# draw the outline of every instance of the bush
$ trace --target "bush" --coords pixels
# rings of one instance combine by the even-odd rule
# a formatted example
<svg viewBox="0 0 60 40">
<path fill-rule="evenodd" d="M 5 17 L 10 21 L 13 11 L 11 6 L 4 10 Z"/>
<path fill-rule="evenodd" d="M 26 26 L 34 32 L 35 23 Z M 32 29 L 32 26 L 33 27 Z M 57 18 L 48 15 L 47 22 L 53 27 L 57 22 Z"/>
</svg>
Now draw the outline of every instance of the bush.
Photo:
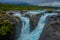
<svg viewBox="0 0 60 40">
<path fill-rule="evenodd" d="M 7 32 L 10 32 L 11 33 L 12 32 L 12 28 L 13 28 L 13 23 L 9 20 L 8 19 L 10 16 L 4 13 L 3 11 L 0 10 L 0 35 L 3 36 L 7 34 Z M 11 17 L 11 18 L 13 18 Z M 13 20 L 13 19 L 12 20 Z"/>
<path fill-rule="evenodd" d="M 10 22 L 8 21 L 10 20 L 0 20 L 0 34 L 3 36 L 7 34 L 7 32 L 11 32 L 12 27 L 12 23 Z"/>
</svg>

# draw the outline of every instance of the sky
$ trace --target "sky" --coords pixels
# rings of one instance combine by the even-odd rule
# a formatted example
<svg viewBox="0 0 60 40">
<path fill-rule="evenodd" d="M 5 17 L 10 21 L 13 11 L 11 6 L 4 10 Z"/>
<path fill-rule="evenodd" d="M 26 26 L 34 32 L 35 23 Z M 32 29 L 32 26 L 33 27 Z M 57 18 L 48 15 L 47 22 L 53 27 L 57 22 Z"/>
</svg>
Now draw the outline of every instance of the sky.
<svg viewBox="0 0 60 40">
<path fill-rule="evenodd" d="M 0 2 L 17 2 L 15 1 L 20 2 L 25 2 L 36 5 L 42 4 L 46 3 L 44 4 L 49 3 L 54 3 L 58 2 L 56 3 L 60 2 L 60 0 L 0 0 Z"/>
</svg>

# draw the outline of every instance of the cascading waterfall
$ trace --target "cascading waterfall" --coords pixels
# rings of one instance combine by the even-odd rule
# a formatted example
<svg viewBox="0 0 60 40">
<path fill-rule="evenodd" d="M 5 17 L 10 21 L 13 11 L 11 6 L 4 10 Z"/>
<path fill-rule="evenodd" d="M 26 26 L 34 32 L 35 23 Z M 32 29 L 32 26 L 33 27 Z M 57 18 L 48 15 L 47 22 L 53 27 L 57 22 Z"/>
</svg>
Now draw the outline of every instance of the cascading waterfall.
<svg viewBox="0 0 60 40">
<path fill-rule="evenodd" d="M 20 38 L 17 39 L 20 40 L 24 40 L 22 38 L 23 36 L 23 38 L 27 36 L 25 35 L 29 35 L 30 31 L 30 30 L 29 26 L 30 28 L 29 22 L 29 18 L 27 17 L 23 17 L 20 13 L 16 13 L 15 15 L 14 13 L 14 16 L 18 16 L 22 21 L 22 27 L 21 31 Z"/>
<path fill-rule="evenodd" d="M 44 27 L 45 25 L 46 18 L 47 16 L 57 15 L 57 13 L 44 13 L 44 15 L 41 16 L 41 18 L 40 18 L 36 28 L 35 28 L 35 30 L 33 30 L 32 32 L 30 32 L 30 24 L 29 23 L 30 21 L 28 17 L 25 17 L 21 15 L 20 13 L 19 14 L 14 14 L 14 16 L 18 16 L 22 20 L 22 29 L 21 29 L 21 34 L 20 34 L 20 37 L 17 40 L 38 40 L 43 30 Z M 31 15 L 30 13 L 32 13 L 32 14 L 39 14 L 39 13 L 41 14 L 40 11 L 37 12 L 36 10 L 36 13 L 30 11 L 26 13 L 29 13 Z M 44 12 L 44 11 L 43 11 Z M 30 13 L 29 12 L 30 12 Z"/>
<path fill-rule="evenodd" d="M 31 32 L 33 33 L 28 34 L 30 35 L 23 39 L 26 40 L 38 40 L 40 36 L 40 35 L 42 32 L 45 25 L 46 17 L 48 16 L 57 15 L 57 13 L 44 13 L 46 14 L 42 15 L 39 21 L 37 26 L 34 31 Z"/>
<path fill-rule="evenodd" d="M 21 37 L 17 40 L 23 40 L 24 37 L 27 37 L 25 36 L 29 35 L 30 31 L 29 19 L 30 18 L 22 17 L 21 16 L 22 24 L 22 28 L 20 36 Z M 22 37 L 23 37 L 23 38 L 22 38 Z"/>
</svg>

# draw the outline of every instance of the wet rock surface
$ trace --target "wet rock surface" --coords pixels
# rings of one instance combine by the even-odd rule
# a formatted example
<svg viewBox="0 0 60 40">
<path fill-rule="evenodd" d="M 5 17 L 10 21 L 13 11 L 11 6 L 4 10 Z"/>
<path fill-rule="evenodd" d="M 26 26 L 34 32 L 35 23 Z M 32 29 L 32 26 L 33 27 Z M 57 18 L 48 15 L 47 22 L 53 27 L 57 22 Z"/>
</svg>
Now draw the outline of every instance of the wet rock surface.
<svg viewBox="0 0 60 40">
<path fill-rule="evenodd" d="M 15 31 L 15 35 L 14 40 L 18 40 L 16 39 L 19 38 L 21 32 L 22 24 L 21 20 L 19 19 L 18 23 L 17 21 L 15 28 L 16 27 Z"/>
<path fill-rule="evenodd" d="M 60 40 L 60 16 L 58 15 L 56 16 L 51 16 L 47 18 L 45 27 L 39 39 L 40 40 Z"/>
<path fill-rule="evenodd" d="M 39 20 L 41 16 L 41 14 L 37 14 L 30 16 L 30 31 L 32 32 L 36 27 Z"/>
</svg>

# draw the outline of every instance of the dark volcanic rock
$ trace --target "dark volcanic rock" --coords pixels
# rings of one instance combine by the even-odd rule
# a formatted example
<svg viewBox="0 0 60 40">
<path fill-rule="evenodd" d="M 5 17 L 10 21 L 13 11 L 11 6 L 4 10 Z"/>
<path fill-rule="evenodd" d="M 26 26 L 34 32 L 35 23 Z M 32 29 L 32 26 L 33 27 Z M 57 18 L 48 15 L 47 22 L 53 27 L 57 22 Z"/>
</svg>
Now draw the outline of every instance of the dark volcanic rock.
<svg viewBox="0 0 60 40">
<path fill-rule="evenodd" d="M 44 29 L 40 37 L 42 37 L 38 40 L 60 40 L 60 16 L 56 15 L 58 16 L 52 16 L 47 18 L 46 24 Z"/>
<path fill-rule="evenodd" d="M 19 18 L 19 20 L 16 24 L 15 35 L 15 40 L 19 39 L 17 38 L 20 37 L 21 30 L 22 26 L 22 22 Z"/>
<path fill-rule="evenodd" d="M 35 14 L 31 16 L 30 17 L 30 31 L 32 32 L 36 27 L 39 20 L 41 16 L 41 14 Z"/>
</svg>

